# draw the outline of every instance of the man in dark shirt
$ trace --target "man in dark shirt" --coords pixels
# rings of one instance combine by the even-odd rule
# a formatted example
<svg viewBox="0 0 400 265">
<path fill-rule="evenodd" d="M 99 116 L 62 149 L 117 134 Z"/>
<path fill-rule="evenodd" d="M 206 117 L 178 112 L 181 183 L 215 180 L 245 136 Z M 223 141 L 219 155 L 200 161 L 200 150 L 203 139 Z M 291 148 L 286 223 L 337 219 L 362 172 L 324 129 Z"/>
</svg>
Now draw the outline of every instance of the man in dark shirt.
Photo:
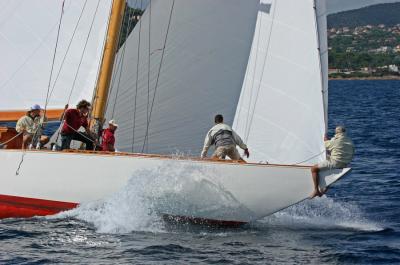
<svg viewBox="0 0 400 265">
<path fill-rule="evenodd" d="M 61 131 L 61 150 L 70 149 L 70 144 L 72 140 L 80 141 L 86 144 L 86 150 L 93 150 L 93 146 L 94 140 L 90 134 L 89 128 L 89 124 L 87 118 L 90 108 L 91 104 L 85 100 L 81 100 L 77 105 L 76 109 L 69 109 L 65 111 L 64 118 L 64 122 Z M 82 126 L 86 132 L 77 132 Z"/>
<path fill-rule="evenodd" d="M 114 134 L 118 126 L 114 120 L 110 120 L 109 123 L 109 127 L 103 131 L 102 138 L 102 151 L 113 152 L 115 152 L 115 138 Z"/>
</svg>

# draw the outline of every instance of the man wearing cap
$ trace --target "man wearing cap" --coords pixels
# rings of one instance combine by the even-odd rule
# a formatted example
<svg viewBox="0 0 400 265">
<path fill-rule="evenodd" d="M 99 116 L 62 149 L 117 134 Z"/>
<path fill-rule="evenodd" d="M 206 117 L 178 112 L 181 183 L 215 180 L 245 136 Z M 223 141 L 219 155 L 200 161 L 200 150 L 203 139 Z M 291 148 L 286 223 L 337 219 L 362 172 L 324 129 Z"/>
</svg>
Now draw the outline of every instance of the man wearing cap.
<svg viewBox="0 0 400 265">
<path fill-rule="evenodd" d="M 346 129 L 342 126 L 337 126 L 335 130 L 335 136 L 329 141 L 325 135 L 325 147 L 329 156 L 327 156 L 327 159 L 312 167 L 312 174 L 314 186 L 314 190 L 310 197 L 313 198 L 317 196 L 322 196 L 326 191 L 326 189 L 322 191 L 319 188 L 319 180 L 318 175 L 319 171 L 324 170 L 338 169 L 345 168 L 352 160 L 355 152 L 354 145 L 352 141 L 346 134 Z"/>
<path fill-rule="evenodd" d="M 40 134 L 42 133 L 41 123 L 46 122 L 46 118 L 41 116 L 41 108 L 38 104 L 33 105 L 28 112 L 16 122 L 16 130 L 18 133 L 22 133 L 23 137 L 23 143 L 22 148 L 26 148 L 31 143 L 35 145 L 38 143 L 32 143 L 33 140 L 39 143 L 39 147 L 43 146 L 49 141 L 49 137 Z"/>
<path fill-rule="evenodd" d="M 95 140 L 91 135 L 89 128 L 89 124 L 87 118 L 90 108 L 91 104 L 86 100 L 82 100 L 77 104 L 76 109 L 69 109 L 65 111 L 64 117 L 64 122 L 61 131 L 61 150 L 70 149 L 70 145 L 72 140 L 76 140 L 85 143 L 86 147 L 86 150 L 93 150 Z M 85 132 L 78 131 L 82 126 L 85 130 Z"/>
<path fill-rule="evenodd" d="M 102 136 L 102 151 L 111 152 L 115 152 L 115 146 L 114 148 L 115 142 L 115 138 L 114 134 L 117 128 L 118 128 L 118 124 L 116 124 L 115 120 L 110 120 L 108 124 L 109 124 L 109 127 L 104 130 Z"/>
</svg>

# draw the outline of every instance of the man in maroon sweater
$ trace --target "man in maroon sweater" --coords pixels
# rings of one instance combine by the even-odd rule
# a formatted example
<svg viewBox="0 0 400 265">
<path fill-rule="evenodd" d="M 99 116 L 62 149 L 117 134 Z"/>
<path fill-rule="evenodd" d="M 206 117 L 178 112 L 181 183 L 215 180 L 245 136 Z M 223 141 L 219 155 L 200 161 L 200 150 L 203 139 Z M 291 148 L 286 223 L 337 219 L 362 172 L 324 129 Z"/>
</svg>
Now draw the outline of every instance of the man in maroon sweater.
<svg viewBox="0 0 400 265">
<path fill-rule="evenodd" d="M 80 141 L 86 144 L 86 150 L 93 150 L 93 146 L 94 140 L 90 134 L 89 128 L 89 124 L 87 118 L 90 108 L 91 104 L 85 100 L 81 100 L 77 105 L 76 109 L 69 109 L 65 111 L 64 118 L 64 122 L 61 131 L 61 150 L 70 149 L 70 144 L 72 140 Z M 77 132 L 82 126 L 86 132 Z"/>
</svg>

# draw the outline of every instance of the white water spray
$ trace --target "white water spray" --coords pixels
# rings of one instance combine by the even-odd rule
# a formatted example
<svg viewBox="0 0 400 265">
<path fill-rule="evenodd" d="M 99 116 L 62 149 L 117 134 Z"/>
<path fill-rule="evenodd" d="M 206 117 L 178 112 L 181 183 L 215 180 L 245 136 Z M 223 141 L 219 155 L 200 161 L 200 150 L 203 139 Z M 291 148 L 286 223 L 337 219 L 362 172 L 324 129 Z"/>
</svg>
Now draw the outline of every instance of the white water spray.
<svg viewBox="0 0 400 265">
<path fill-rule="evenodd" d="M 331 228 L 352 229 L 366 231 L 379 231 L 384 229 L 383 227 L 367 219 L 361 209 L 357 205 L 347 202 L 339 202 L 327 196 L 323 196 L 323 197 L 305 201 L 299 204 L 295 205 L 262 220 L 261 222 L 263 223 L 294 228 L 298 227 L 303 228 L 333 229 Z"/>
<path fill-rule="evenodd" d="M 179 164 L 165 162 L 162 166 L 149 170 L 135 171 L 125 187 L 111 196 L 100 201 L 82 204 L 76 209 L 57 215 L 57 217 L 74 217 L 93 224 L 99 232 L 110 233 L 127 233 L 133 231 L 164 232 L 164 224 L 160 215 L 167 214 L 182 216 L 194 216 L 199 217 L 206 216 L 212 219 L 228 218 L 232 216 L 237 216 L 238 212 L 246 216 L 251 215 L 250 211 L 238 203 L 234 197 L 219 184 L 217 173 L 211 168 L 205 165 L 183 163 Z"/>
</svg>

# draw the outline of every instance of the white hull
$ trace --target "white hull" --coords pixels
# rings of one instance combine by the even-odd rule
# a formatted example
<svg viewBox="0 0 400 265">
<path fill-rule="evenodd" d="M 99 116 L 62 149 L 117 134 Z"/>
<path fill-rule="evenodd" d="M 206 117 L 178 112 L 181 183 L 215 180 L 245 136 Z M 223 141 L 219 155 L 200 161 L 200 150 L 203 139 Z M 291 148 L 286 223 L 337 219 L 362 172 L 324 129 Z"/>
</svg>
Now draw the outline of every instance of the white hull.
<svg viewBox="0 0 400 265">
<path fill-rule="evenodd" d="M 147 172 L 151 170 L 162 170 L 166 167 L 186 168 L 196 168 L 197 172 L 196 179 L 187 190 L 181 189 L 177 192 L 185 193 L 184 198 L 194 211 L 170 207 L 159 210 L 164 214 L 225 221 L 248 222 L 262 218 L 308 198 L 313 189 L 310 167 L 275 165 L 241 164 L 237 163 L 178 159 L 163 157 L 116 154 L 81 153 L 30 151 L 26 151 L 24 156 L 22 150 L 0 150 L 0 196 L 7 196 L 73 203 L 82 203 L 95 201 L 106 198 L 126 186 L 131 176 L 138 172 Z M 321 186 L 329 186 L 351 170 L 344 169 L 322 173 L 320 178 Z M 218 210 L 218 205 L 211 205 L 219 202 L 230 204 L 222 210 Z M 191 181 L 192 175 L 180 177 L 184 180 Z M 17 176 L 16 172 L 23 156 L 23 160 Z M 171 196 L 171 190 L 165 193 Z"/>
</svg>

